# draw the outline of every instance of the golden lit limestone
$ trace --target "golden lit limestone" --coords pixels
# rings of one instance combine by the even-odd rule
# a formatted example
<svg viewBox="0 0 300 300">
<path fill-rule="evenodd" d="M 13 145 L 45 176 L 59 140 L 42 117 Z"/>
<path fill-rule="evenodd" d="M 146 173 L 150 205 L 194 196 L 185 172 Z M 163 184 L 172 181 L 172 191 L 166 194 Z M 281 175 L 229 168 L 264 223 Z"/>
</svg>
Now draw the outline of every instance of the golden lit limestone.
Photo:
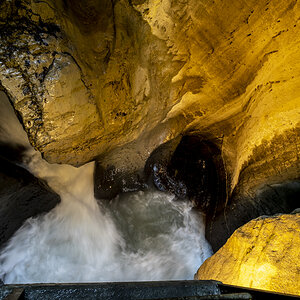
<svg viewBox="0 0 300 300">
<path fill-rule="evenodd" d="M 234 191 L 246 195 L 260 186 L 299 178 L 300 135 L 299 108 L 300 90 L 300 2 L 293 0 L 256 1 L 252 0 L 213 1 L 127 0 L 114 1 L 106 0 L 73 1 L 69 0 L 21 1 L 22 5 L 13 0 L 0 2 L 0 89 L 6 92 L 19 116 L 33 146 L 42 153 L 46 160 L 53 163 L 67 163 L 78 166 L 99 157 L 104 157 L 107 164 L 122 165 L 127 151 L 132 153 L 129 164 L 136 165 L 135 157 L 139 157 L 139 169 L 143 167 L 150 153 L 161 144 L 180 135 L 192 133 L 217 142 L 221 150 L 228 177 L 228 194 Z"/>
<path fill-rule="evenodd" d="M 238 229 L 234 233 L 220 250 L 210 258 L 205 261 L 196 274 L 194 278 L 204 280 L 211 279 L 220 281 L 226 284 L 248 287 L 284 293 L 295 294 L 300 295 L 300 213 L 285 215 L 278 215 L 271 217 L 261 217 L 251 221 Z"/>
<path fill-rule="evenodd" d="M 272 1 L 236 0 L 229 2 L 218 0 L 213 2 L 193 0 L 184 1 L 154 0 L 132 1 L 151 27 L 153 34 L 165 41 L 175 59 L 186 62 L 171 82 L 182 86 L 180 95 L 164 121 L 184 116 L 187 125 L 184 130 L 196 132 L 209 137 L 222 140 L 223 156 L 231 182 L 231 191 L 235 188 L 241 189 L 244 193 L 264 183 L 267 177 L 270 182 L 280 182 L 282 178 L 289 179 L 297 176 L 297 172 L 291 169 L 293 165 L 298 165 L 300 138 L 299 113 L 300 81 L 299 30 L 300 6 L 298 2 L 293 0 L 283 1 L 278 0 Z M 284 140 L 285 147 L 280 147 L 279 139 Z M 254 176 L 256 172 L 262 175 L 258 179 Z M 274 168 L 269 167 L 276 164 Z"/>
</svg>

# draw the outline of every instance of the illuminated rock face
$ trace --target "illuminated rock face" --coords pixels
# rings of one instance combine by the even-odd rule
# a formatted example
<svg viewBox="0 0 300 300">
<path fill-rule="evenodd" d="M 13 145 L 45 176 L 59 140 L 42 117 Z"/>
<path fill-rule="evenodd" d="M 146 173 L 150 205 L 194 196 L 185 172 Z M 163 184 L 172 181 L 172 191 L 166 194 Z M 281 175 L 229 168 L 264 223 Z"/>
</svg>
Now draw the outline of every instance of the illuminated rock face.
<svg viewBox="0 0 300 300">
<path fill-rule="evenodd" d="M 32 144 L 48 161 L 80 165 L 98 157 L 116 167 L 124 168 L 124 157 L 131 157 L 126 164 L 128 168 L 135 169 L 143 167 L 149 154 L 159 145 L 183 133 L 193 132 L 210 140 L 217 140 L 226 166 L 229 196 L 234 189 L 246 194 L 262 184 L 297 178 L 299 168 L 299 121 L 300 77 L 299 24 L 300 10 L 298 1 L 252 1 L 236 0 L 227 4 L 222 1 L 204 2 L 193 0 L 182 2 L 168 0 L 126 1 L 91 0 L 75 4 L 71 1 L 15 1 L 2 1 L 0 19 L 1 33 L 0 56 L 0 80 L 2 88 L 9 96 L 20 116 Z"/>
<path fill-rule="evenodd" d="M 121 181 L 125 174 L 133 174 L 131 178 L 136 178 L 136 173 L 143 169 L 151 153 L 161 145 L 182 135 L 193 135 L 212 143 L 218 148 L 218 161 L 223 160 L 226 199 L 212 215 L 212 221 L 207 228 L 207 235 L 212 242 L 217 228 L 227 231 L 224 235 L 225 240 L 239 224 L 235 224 L 229 229 L 224 208 L 232 210 L 241 203 L 240 199 L 256 207 L 260 207 L 256 194 L 262 188 L 288 182 L 293 182 L 299 179 L 300 132 L 299 128 L 300 98 L 300 2 L 293 0 L 256 1 L 236 0 L 228 2 L 221 1 L 123 0 L 118 1 L 100 0 L 77 1 L 63 0 L 30 1 L 26 0 L 7 0 L 0 3 L 0 87 L 9 97 L 22 122 L 31 143 L 49 162 L 68 163 L 77 166 L 96 159 L 103 170 L 100 174 L 117 173 Z M 267 210 L 258 210 L 242 219 L 239 212 L 234 217 L 244 223 Z M 269 213 L 277 213 L 271 209 Z"/>
<path fill-rule="evenodd" d="M 48 161 L 80 165 L 118 147 L 142 138 L 149 140 L 149 145 L 137 146 L 133 152 L 140 152 L 144 162 L 150 152 L 170 135 L 172 139 L 172 129 L 177 134 L 182 130 L 160 124 L 174 104 L 174 99 L 170 98 L 171 80 L 179 69 L 180 63 L 172 61 L 172 55 L 168 53 L 166 44 L 151 33 L 151 28 L 141 17 L 137 11 L 125 1 L 118 1 L 112 8 L 112 2 L 97 0 L 74 4 L 74 1 L 51 1 L 47 2 L 7 1 L 2 2 L 0 19 L 1 33 L 0 56 L 0 79 L 2 87 L 9 96 L 20 115 L 32 145 L 41 152 Z M 159 127 L 151 140 L 146 135 L 158 125 Z"/>
<path fill-rule="evenodd" d="M 196 279 L 212 279 L 221 281 L 225 284 L 235 285 L 261 289 L 284 293 L 300 295 L 300 259 L 299 255 L 300 243 L 300 213 L 287 215 L 279 215 L 272 217 L 261 217 L 253 220 L 235 231 L 224 246 L 215 254 L 204 262 L 195 276 Z"/>
</svg>

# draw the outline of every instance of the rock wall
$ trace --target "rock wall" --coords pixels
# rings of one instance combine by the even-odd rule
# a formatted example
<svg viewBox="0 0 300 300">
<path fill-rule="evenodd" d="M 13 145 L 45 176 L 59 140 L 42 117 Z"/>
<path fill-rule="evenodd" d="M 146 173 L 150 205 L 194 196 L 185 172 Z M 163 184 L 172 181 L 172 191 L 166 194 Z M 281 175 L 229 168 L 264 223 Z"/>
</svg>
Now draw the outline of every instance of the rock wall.
<svg viewBox="0 0 300 300">
<path fill-rule="evenodd" d="M 236 227 L 227 223 L 227 206 L 231 210 L 242 201 L 260 203 L 256 195 L 268 186 L 300 181 L 300 128 L 299 124 L 300 74 L 300 3 L 295 0 L 254 1 L 234 0 L 229 3 L 221 0 L 210 1 L 136 0 L 128 1 L 90 0 L 82 2 L 67 0 L 5 0 L 0 3 L 0 87 L 9 97 L 28 135 L 30 142 L 49 162 L 66 163 L 78 166 L 95 159 L 100 169 L 100 186 L 110 172 L 118 174 L 118 190 L 124 189 L 122 181 L 128 173 L 133 179 L 130 185 L 139 187 L 144 183 L 136 184 L 137 175 L 143 170 L 150 154 L 162 144 L 184 135 L 192 135 L 215 144 L 219 149 L 225 170 L 226 188 L 224 201 L 210 216 L 215 227 L 224 228 L 226 238 Z M 242 220 L 247 221 L 267 209 L 263 208 Z M 110 194 L 108 185 L 105 191 L 101 195 Z"/>
<path fill-rule="evenodd" d="M 122 168 L 123 152 L 130 152 L 129 156 L 141 158 L 131 160 L 132 169 L 141 168 L 152 150 L 164 142 L 183 133 L 194 133 L 219 140 L 228 176 L 228 194 L 237 188 L 243 193 L 247 193 L 263 184 L 299 177 L 299 74 L 300 70 L 299 55 L 299 4 L 296 0 L 280 1 L 250 1 L 234 0 L 231 4 L 221 1 L 205 2 L 193 0 L 177 2 L 169 0 L 125 1 L 91 0 L 75 4 L 70 1 L 60 1 L 14 0 L 1 2 L 0 26 L 1 30 L 0 57 L 0 80 L 2 89 L 8 94 L 22 120 L 32 145 L 41 152 L 48 161 L 80 165 L 100 156 L 102 161 L 114 161 L 114 166 Z"/>
<path fill-rule="evenodd" d="M 267 184 L 261 188 L 257 189 L 254 195 L 242 196 L 238 194 L 233 194 L 228 204 L 224 206 L 224 202 L 220 202 L 214 215 L 208 215 L 206 219 L 206 237 L 210 242 L 215 252 L 226 243 L 227 239 L 233 234 L 236 229 L 250 221 L 260 216 L 265 215 L 271 216 L 280 213 L 289 213 L 298 208 L 299 206 L 300 192 L 300 183 L 298 179 L 293 181 L 284 181 L 283 183 L 271 184 Z"/>
<path fill-rule="evenodd" d="M 26 219 L 36 216 L 49 211 L 57 205 L 60 201 L 60 197 L 51 190 L 46 183 L 36 178 L 26 170 L 16 165 L 2 156 L 4 147 L 1 144 L 0 163 L 0 249 L 22 225 Z M 12 153 L 14 149 L 10 148 L 9 151 Z M 17 152 L 20 153 L 18 148 Z"/>
<path fill-rule="evenodd" d="M 60 201 L 60 197 L 50 189 L 46 182 L 35 177 L 27 170 L 24 162 L 30 159 L 27 153 L 30 147 L 27 137 L 24 131 L 14 113 L 13 109 L 4 93 L 0 91 L 0 250 L 12 236 L 23 224 L 28 218 L 37 216 L 53 209 Z"/>
<path fill-rule="evenodd" d="M 196 279 L 207 280 L 211 279 L 220 281 L 226 284 L 241 286 L 297 295 L 300 295 L 300 259 L 299 255 L 300 239 L 300 214 L 297 213 L 289 215 L 279 215 L 271 217 L 261 217 L 250 222 L 235 231 L 224 246 L 214 255 L 205 261 L 195 276 Z"/>
</svg>

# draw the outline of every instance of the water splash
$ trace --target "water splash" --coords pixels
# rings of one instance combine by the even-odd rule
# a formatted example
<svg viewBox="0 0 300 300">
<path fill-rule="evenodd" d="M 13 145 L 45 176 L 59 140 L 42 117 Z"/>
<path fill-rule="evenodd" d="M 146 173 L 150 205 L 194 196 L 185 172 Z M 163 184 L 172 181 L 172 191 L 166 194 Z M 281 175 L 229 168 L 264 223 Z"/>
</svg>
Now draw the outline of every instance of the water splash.
<svg viewBox="0 0 300 300">
<path fill-rule="evenodd" d="M 7 245 L 0 253 L 0 277 L 6 283 L 74 282 L 124 281 L 149 280 L 191 279 L 199 266 L 212 254 L 209 244 L 205 241 L 203 217 L 195 212 L 189 203 L 175 200 L 174 196 L 153 190 L 124 194 L 109 202 L 99 202 L 94 198 L 93 183 L 94 163 L 90 163 L 78 168 L 67 165 L 50 164 L 43 160 L 38 152 L 31 149 L 27 151 L 25 162 L 26 168 L 37 177 L 46 180 L 50 187 L 61 196 L 61 203 L 48 213 L 35 218 L 28 219 L 20 229 L 16 232 Z M 11 122 L 7 129 L 13 128 Z M 23 137 L 18 138 L 19 144 Z"/>
<path fill-rule="evenodd" d="M 9 101 L 5 93 L 0 90 L 0 142 L 7 143 L 14 145 L 22 145 L 26 148 L 30 146 L 27 136 L 23 128 L 15 115 L 14 110 Z"/>
</svg>

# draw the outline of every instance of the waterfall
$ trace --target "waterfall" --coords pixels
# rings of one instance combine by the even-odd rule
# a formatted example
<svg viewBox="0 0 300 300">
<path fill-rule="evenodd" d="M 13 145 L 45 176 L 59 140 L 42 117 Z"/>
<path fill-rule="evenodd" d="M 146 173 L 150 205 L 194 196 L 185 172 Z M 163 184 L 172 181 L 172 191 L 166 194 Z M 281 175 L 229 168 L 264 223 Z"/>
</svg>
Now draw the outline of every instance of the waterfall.
<svg viewBox="0 0 300 300">
<path fill-rule="evenodd" d="M 110 201 L 97 201 L 94 197 L 93 180 L 94 162 L 89 163 L 79 168 L 68 165 L 50 164 L 43 160 L 40 154 L 31 148 L 16 117 L 12 117 L 13 111 L 8 112 L 1 109 L 1 121 L 5 120 L 5 126 L 1 126 L 0 141 L 12 142 L 16 139 L 22 142 L 27 149 L 24 160 L 24 166 L 37 177 L 45 180 L 52 189 L 61 196 L 61 202 L 52 211 L 34 218 L 29 218 L 0 252 L 0 277 L 6 283 L 76 282 L 122 281 L 151 280 L 191 279 L 198 268 L 212 253 L 211 249 L 204 236 L 205 229 L 202 215 L 194 210 L 190 202 L 177 200 L 173 195 L 153 190 L 134 192 L 123 194 Z M 15 128 L 19 135 L 13 136 L 8 133 Z M 3 106 L 4 97 L 0 98 Z"/>
</svg>

